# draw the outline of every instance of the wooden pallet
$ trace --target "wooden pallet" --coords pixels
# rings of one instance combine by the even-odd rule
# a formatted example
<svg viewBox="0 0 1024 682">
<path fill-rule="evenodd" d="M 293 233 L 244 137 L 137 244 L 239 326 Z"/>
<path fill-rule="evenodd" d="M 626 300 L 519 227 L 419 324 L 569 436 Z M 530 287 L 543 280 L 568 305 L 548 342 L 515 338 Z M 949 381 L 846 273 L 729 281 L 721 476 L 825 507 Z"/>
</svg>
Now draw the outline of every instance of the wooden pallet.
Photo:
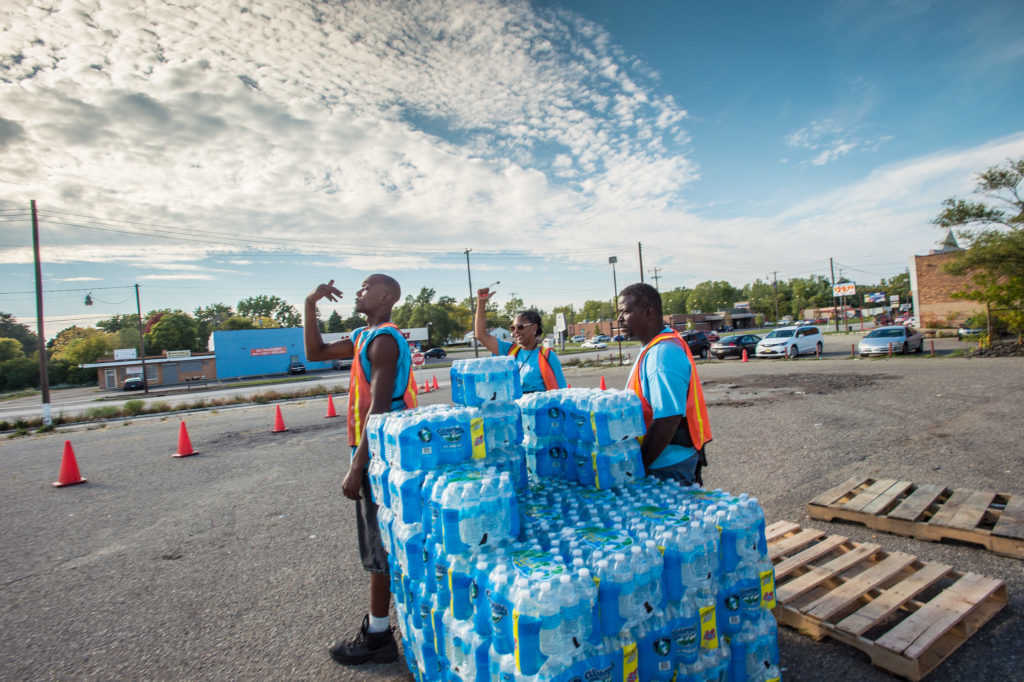
<svg viewBox="0 0 1024 682">
<path fill-rule="evenodd" d="M 814 518 L 830 521 L 837 519 L 863 524 L 875 530 L 933 541 L 956 540 L 980 545 L 995 553 L 1016 558 L 1024 558 L 1024 496 L 966 489 L 951 489 L 935 485 L 920 485 L 901 480 L 854 477 L 818 496 L 807 505 L 808 514 Z"/>
<path fill-rule="evenodd" d="M 920 681 L 1007 604 L 1007 591 L 1003 581 L 971 573 L 962 573 L 945 564 L 921 561 L 915 556 L 900 552 L 887 552 L 874 542 L 861 544 L 814 529 L 805 529 L 789 521 L 778 521 L 767 528 L 768 550 L 776 571 L 776 620 L 818 640 L 827 636 L 868 653 L 874 665 L 908 679 Z"/>
</svg>

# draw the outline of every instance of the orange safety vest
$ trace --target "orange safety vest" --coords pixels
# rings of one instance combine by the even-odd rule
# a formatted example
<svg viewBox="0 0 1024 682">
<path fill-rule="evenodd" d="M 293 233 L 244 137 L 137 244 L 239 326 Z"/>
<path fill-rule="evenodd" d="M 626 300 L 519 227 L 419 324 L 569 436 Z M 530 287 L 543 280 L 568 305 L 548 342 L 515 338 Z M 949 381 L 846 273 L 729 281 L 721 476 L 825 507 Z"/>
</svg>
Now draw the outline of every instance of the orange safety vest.
<svg viewBox="0 0 1024 682">
<path fill-rule="evenodd" d="M 542 377 L 543 382 L 546 390 L 555 390 L 559 388 L 557 380 L 549 361 L 550 348 L 540 347 L 538 354 L 538 364 Z M 509 351 L 508 355 L 516 358 L 522 347 L 517 344 L 513 344 Z"/>
<path fill-rule="evenodd" d="M 362 355 L 365 345 L 363 340 L 369 336 L 369 330 L 364 329 L 359 335 L 356 341 L 354 353 L 354 359 L 350 372 L 350 383 L 348 397 L 348 409 L 347 420 L 349 445 L 354 447 L 360 444 L 364 426 L 370 412 L 372 400 L 370 382 L 363 369 Z M 409 374 L 405 391 L 402 396 L 403 401 L 406 407 L 411 409 L 417 407 L 417 389 L 410 362 Z M 377 329 L 384 327 L 390 327 L 398 330 L 398 326 L 390 322 L 378 326 Z M 396 376 L 396 385 L 400 379 Z"/>
<path fill-rule="evenodd" d="M 667 342 L 677 343 L 683 348 L 690 364 L 691 374 L 687 395 L 686 414 L 685 416 L 690 437 L 694 448 L 699 451 L 704 445 L 712 440 L 712 436 L 707 409 L 701 385 L 692 355 L 687 343 L 676 331 L 659 333 L 645 346 L 632 370 L 627 384 L 638 396 L 641 402 L 646 426 L 649 427 L 653 419 L 653 409 L 644 393 L 640 373 L 646 353 L 658 343 Z"/>
</svg>

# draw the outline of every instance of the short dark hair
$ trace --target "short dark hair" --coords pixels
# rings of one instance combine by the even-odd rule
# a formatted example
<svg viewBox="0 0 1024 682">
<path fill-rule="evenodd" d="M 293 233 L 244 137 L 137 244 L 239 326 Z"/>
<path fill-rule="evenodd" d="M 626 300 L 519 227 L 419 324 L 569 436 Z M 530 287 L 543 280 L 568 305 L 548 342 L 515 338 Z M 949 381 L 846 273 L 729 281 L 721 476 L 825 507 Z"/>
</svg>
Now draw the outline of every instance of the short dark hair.
<svg viewBox="0 0 1024 682">
<path fill-rule="evenodd" d="M 644 307 L 650 308 L 656 313 L 658 318 L 662 319 L 662 303 L 659 292 L 653 287 L 645 283 L 635 283 L 626 287 L 620 292 L 620 296 L 629 296 L 633 298 L 635 302 Z"/>
<path fill-rule="evenodd" d="M 536 336 L 542 336 L 543 334 L 542 319 L 538 311 L 530 309 L 517 312 L 516 317 L 522 317 L 529 323 L 535 324 L 537 328 Z"/>
</svg>

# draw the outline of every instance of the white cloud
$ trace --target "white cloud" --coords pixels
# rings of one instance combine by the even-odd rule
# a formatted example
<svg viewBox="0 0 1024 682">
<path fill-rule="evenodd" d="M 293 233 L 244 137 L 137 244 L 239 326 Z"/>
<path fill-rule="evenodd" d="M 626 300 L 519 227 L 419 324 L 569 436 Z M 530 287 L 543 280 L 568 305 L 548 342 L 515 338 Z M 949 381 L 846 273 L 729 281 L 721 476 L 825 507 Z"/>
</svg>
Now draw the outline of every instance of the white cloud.
<svg viewBox="0 0 1024 682">
<path fill-rule="evenodd" d="M 69 282 L 81 282 L 98 281 L 102 281 L 102 278 L 97 277 L 85 276 L 79 276 L 81 277 L 76 277 L 60 278 L 56 281 Z"/>
<path fill-rule="evenodd" d="M 211 280 L 215 279 L 213 275 L 193 273 L 175 273 L 173 274 L 151 274 L 141 275 L 138 279 L 147 280 Z"/>
</svg>

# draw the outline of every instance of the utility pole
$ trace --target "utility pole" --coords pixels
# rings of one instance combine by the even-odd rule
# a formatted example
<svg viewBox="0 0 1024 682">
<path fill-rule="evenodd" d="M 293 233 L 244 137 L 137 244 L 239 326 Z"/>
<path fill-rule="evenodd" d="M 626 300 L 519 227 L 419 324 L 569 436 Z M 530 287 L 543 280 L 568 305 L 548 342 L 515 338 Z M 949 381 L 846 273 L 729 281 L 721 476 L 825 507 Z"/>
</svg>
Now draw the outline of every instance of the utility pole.
<svg viewBox="0 0 1024 682">
<path fill-rule="evenodd" d="M 644 270 L 642 252 L 642 243 L 638 241 L 638 252 L 640 271 L 640 280 L 642 284 L 644 281 Z"/>
<path fill-rule="evenodd" d="M 655 287 L 660 293 L 660 277 L 659 273 L 663 269 L 659 267 L 652 267 L 652 276 L 655 282 Z"/>
<path fill-rule="evenodd" d="M 469 296 L 472 320 L 475 328 L 476 300 L 473 291 L 470 267 L 470 255 L 471 249 L 467 248 L 464 252 L 466 257 L 467 271 L 467 275 L 469 290 Z M 473 348 L 475 357 L 479 357 L 479 353 L 477 340 L 474 328 L 473 339 Z"/>
<path fill-rule="evenodd" d="M 835 274 L 834 263 L 832 257 L 830 257 L 830 266 L 831 278 L 833 289 L 833 306 L 835 322 L 835 328 L 836 332 L 839 332 L 839 324 L 838 311 L 836 307 L 836 303 L 834 293 L 834 288 L 836 283 Z"/>
<path fill-rule="evenodd" d="M 42 423 L 47 426 L 51 424 L 51 411 L 45 338 L 44 329 L 42 284 L 39 242 L 38 220 L 35 200 L 31 200 L 30 204 L 32 219 L 32 227 L 36 293 L 37 317 L 37 332 L 39 347 L 39 361 L 40 385 L 42 400 Z"/>
<path fill-rule="evenodd" d="M 779 317 L 778 303 L 777 284 L 777 271 L 773 271 L 773 295 L 775 315 L 774 319 L 777 324 Z"/>
<path fill-rule="evenodd" d="M 137 309 L 138 327 L 140 338 L 140 356 L 142 371 L 144 393 L 148 395 L 148 378 L 146 374 L 145 355 L 145 346 L 141 314 L 140 293 L 139 286 L 136 282 L 134 286 L 136 295 Z"/>
</svg>

